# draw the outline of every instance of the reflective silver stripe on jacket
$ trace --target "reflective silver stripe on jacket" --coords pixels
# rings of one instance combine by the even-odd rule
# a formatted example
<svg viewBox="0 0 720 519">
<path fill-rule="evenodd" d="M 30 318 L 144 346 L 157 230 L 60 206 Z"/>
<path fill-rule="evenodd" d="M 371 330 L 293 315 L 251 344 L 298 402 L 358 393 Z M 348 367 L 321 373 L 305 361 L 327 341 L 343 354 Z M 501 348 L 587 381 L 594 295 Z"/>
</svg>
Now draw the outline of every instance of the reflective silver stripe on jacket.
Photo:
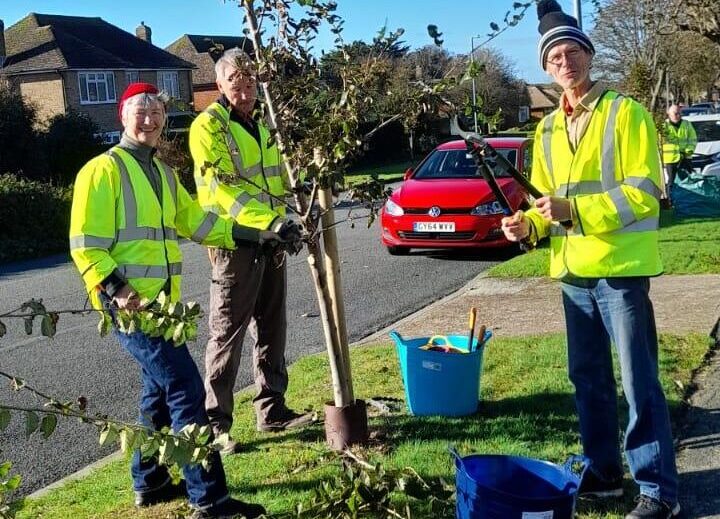
<svg viewBox="0 0 720 519">
<path fill-rule="evenodd" d="M 89 235 L 79 235 L 77 236 L 70 237 L 70 249 L 72 250 L 84 248 L 93 248 L 110 249 L 115 241 L 111 238 L 107 238 Z"/>
<path fill-rule="evenodd" d="M 170 276 L 175 275 L 180 275 L 182 272 L 182 263 L 170 263 L 169 268 L 165 265 L 148 265 L 130 264 L 118 265 L 118 270 L 124 275 L 129 278 L 151 278 L 166 279 Z"/>
<path fill-rule="evenodd" d="M 659 224 L 659 219 L 655 217 L 646 218 L 640 221 L 637 220 L 630 203 L 615 175 L 616 126 L 617 122 L 617 115 L 624 98 L 618 95 L 611 103 L 603 136 L 601 155 L 601 181 L 583 181 L 557 185 L 555 195 L 570 197 L 574 196 L 606 193 L 614 204 L 623 227 L 613 232 L 617 233 L 656 230 Z M 621 184 L 637 188 L 659 199 L 661 190 L 647 177 L 627 177 Z M 546 120 L 543 132 L 543 145 L 545 149 L 545 159 L 550 172 L 552 167 L 552 156 L 550 148 L 551 132 L 548 137 L 548 129 L 553 130 Z M 573 229 L 567 230 L 562 227 L 552 226 L 550 230 L 550 236 L 562 236 L 578 234 Z"/>
<path fill-rule="evenodd" d="M 113 242 L 108 249 L 115 243 L 127 242 L 138 240 L 148 240 L 157 241 L 172 240 L 177 241 L 178 237 L 177 230 L 171 227 L 157 228 L 137 225 L 137 203 L 129 172 L 123 159 L 112 147 L 107 153 L 115 162 L 118 168 L 121 184 L 125 215 L 125 227 L 116 231 L 116 235 Z M 177 186 L 174 174 L 170 168 L 160 161 L 156 161 L 156 165 L 165 176 L 174 202 L 177 207 Z"/>
<path fill-rule="evenodd" d="M 154 241 L 173 240 L 177 240 L 178 238 L 177 230 L 169 227 L 160 228 L 143 227 L 119 229 L 116 234 L 116 242 L 125 242 L 139 240 L 150 240 Z"/>
<path fill-rule="evenodd" d="M 211 231 L 215 224 L 218 219 L 218 215 L 214 213 L 207 213 L 204 218 L 200 224 L 191 237 L 191 241 L 192 240 L 198 243 L 202 243 Z"/>
<path fill-rule="evenodd" d="M 615 134 L 617 114 L 623 100 L 623 96 L 617 96 L 611 103 L 603 137 L 601 160 L 601 178 L 604 191 L 608 191 L 618 185 L 615 174 L 615 153 L 616 147 Z"/>
<path fill-rule="evenodd" d="M 242 201 L 240 195 L 235 201 L 229 212 L 235 218 L 242 208 L 242 207 L 237 208 L 237 204 L 243 205 L 253 198 L 272 207 L 271 198 L 255 181 L 250 182 L 248 179 L 258 176 L 262 176 L 264 184 L 266 178 L 279 175 L 280 171 L 278 166 L 272 166 L 264 169 L 262 163 L 260 162 L 246 168 L 242 162 L 242 157 L 238 146 L 232 134 L 229 123 L 215 106 L 210 105 L 205 111 L 220 124 L 225 134 L 225 139 L 234 168 L 240 177 L 244 179 L 259 190 L 257 194 L 249 197 L 246 201 Z M 210 190 L 212 194 L 217 185 L 213 186 L 211 182 Z M 265 189 L 269 190 L 269 186 L 266 184 Z M 213 181 L 218 182 L 213 176 Z M 262 149 L 260 142 L 259 145 Z"/>
<path fill-rule="evenodd" d="M 566 192 L 570 196 L 600 194 L 604 192 L 601 181 L 581 181 L 568 184 L 560 184 L 555 192 L 556 196 L 564 196 Z M 661 192 L 659 188 L 648 177 L 627 177 L 621 184 L 637 188 L 654 197 L 659 199 Z"/>
<path fill-rule="evenodd" d="M 548 172 L 551 179 L 554 179 L 553 173 L 552 156 L 552 149 L 551 151 L 553 128 L 554 122 L 556 115 L 555 111 L 548 115 L 545 120 L 542 131 L 542 140 Z"/>
<path fill-rule="evenodd" d="M 124 204 L 125 219 L 126 229 L 137 228 L 137 204 L 133 188 L 128 169 L 121 156 L 117 154 L 113 147 L 107 153 L 115 162 L 118 167 Z"/>
<path fill-rule="evenodd" d="M 653 216 L 634 222 L 627 226 L 612 232 L 615 234 L 621 234 L 635 232 L 656 231 L 659 227 L 659 217 Z M 582 234 L 574 228 L 566 229 L 562 225 L 551 225 L 549 236 L 554 237 L 579 236 Z"/>
<path fill-rule="evenodd" d="M 637 188 L 659 200 L 662 194 L 660 188 L 650 179 L 646 177 L 626 177 L 623 182 L 623 184 Z"/>
<path fill-rule="evenodd" d="M 177 186 L 176 179 L 175 175 L 173 171 L 169 166 L 157 159 L 154 160 L 155 164 L 159 171 L 164 173 L 173 201 L 175 207 L 177 208 Z"/>
</svg>

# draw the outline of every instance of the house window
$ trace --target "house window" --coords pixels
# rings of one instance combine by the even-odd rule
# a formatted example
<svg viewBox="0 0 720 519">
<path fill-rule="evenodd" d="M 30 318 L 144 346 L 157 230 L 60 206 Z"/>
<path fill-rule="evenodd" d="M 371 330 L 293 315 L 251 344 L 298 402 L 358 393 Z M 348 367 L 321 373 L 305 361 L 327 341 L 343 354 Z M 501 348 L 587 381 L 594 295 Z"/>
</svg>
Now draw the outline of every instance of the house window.
<svg viewBox="0 0 720 519">
<path fill-rule="evenodd" d="M 126 71 L 126 80 L 127 84 L 138 82 L 139 82 L 139 72 L 137 71 Z"/>
<path fill-rule="evenodd" d="M 180 96 L 178 73 L 177 71 L 158 71 L 158 86 L 160 90 L 166 92 L 171 98 L 179 98 Z"/>
<path fill-rule="evenodd" d="M 113 72 L 79 72 L 78 76 L 80 91 L 80 98 L 81 104 L 99 104 L 116 102 L 115 82 Z"/>
</svg>

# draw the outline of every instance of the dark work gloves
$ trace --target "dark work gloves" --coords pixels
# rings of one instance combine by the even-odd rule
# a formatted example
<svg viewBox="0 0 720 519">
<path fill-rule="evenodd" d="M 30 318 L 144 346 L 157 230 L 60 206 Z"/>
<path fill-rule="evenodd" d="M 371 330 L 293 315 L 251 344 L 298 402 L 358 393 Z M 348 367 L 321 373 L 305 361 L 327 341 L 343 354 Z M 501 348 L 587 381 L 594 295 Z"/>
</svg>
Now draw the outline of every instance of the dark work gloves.
<svg viewBox="0 0 720 519">
<path fill-rule="evenodd" d="M 287 252 L 292 255 L 298 254 L 302 249 L 303 244 L 302 239 L 302 227 L 293 221 L 291 220 L 284 220 L 277 231 L 277 233 L 283 242 L 284 247 Z"/>
</svg>

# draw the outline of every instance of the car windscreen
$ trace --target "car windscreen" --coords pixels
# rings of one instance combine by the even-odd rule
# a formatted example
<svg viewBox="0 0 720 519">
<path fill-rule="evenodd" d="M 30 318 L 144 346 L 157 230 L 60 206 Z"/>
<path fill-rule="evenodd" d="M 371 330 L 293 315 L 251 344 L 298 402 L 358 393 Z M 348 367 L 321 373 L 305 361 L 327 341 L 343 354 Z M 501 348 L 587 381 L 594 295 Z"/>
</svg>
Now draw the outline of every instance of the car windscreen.
<svg viewBox="0 0 720 519">
<path fill-rule="evenodd" d="M 708 121 L 693 121 L 692 124 L 697 134 L 698 142 L 716 141 L 720 141 L 720 120 L 712 120 Z"/>
<path fill-rule="evenodd" d="M 467 151 L 462 150 L 434 150 L 430 156 L 419 167 L 413 176 L 413 179 L 436 179 L 459 178 L 472 178 L 481 177 L 473 158 Z M 496 149 L 498 153 L 503 155 L 514 165 L 516 165 L 517 149 L 506 148 L 504 149 Z M 486 163 L 493 169 L 494 173 L 497 178 L 508 177 L 509 175 L 500 170 L 492 159 L 487 158 Z"/>
</svg>

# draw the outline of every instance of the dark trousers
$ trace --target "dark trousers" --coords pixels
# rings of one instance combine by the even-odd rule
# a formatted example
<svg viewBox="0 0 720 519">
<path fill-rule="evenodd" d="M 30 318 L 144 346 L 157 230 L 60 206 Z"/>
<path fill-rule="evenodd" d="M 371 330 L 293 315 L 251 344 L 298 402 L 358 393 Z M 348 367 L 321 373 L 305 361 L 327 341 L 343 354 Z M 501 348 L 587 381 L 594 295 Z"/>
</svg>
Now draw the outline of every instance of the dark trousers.
<svg viewBox="0 0 720 519">
<path fill-rule="evenodd" d="M 233 391 L 240 363 L 242 346 L 246 330 L 249 328 L 254 341 L 253 354 L 254 378 L 257 392 L 253 401 L 259 425 L 279 418 L 285 411 L 285 393 L 288 382 L 285 358 L 286 336 L 286 267 L 283 261 L 280 265 L 273 256 L 261 252 L 255 247 L 243 247 L 234 251 L 211 249 L 213 269 L 210 297 L 210 312 L 209 319 L 210 337 L 206 351 L 206 409 L 213 428 L 218 432 L 228 432 L 233 420 Z"/>
<path fill-rule="evenodd" d="M 115 334 L 119 342 L 135 359 L 141 367 L 142 379 L 142 390 L 140 402 L 140 423 L 157 430 L 167 426 L 176 432 L 190 424 L 204 425 L 209 423 L 204 407 L 204 394 L 202 378 L 185 344 L 178 347 L 160 337 L 151 338 L 141 332 L 125 334 L 116 330 Z M 190 504 L 202 508 L 218 503 L 228 495 L 224 470 L 219 454 L 215 450 L 210 458 L 210 465 L 207 471 L 200 464 L 182 466 Z M 140 451 L 136 449 L 132 458 L 131 470 L 135 491 L 146 492 L 159 487 L 168 481 L 169 475 L 166 467 L 159 464 L 157 456 L 143 460 Z"/>
</svg>

